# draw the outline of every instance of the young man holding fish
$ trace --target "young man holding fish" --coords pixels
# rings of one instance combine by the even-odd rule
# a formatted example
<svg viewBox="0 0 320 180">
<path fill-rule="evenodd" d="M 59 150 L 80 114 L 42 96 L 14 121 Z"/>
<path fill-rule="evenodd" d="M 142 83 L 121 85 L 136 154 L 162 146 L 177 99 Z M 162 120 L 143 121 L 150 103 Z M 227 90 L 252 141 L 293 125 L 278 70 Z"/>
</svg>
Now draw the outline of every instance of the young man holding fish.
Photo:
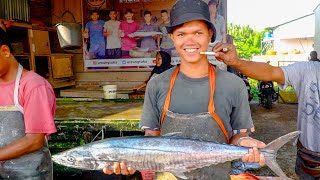
<svg viewBox="0 0 320 180">
<path fill-rule="evenodd" d="M 320 180 L 320 109 L 320 70 L 320 62 L 315 61 L 299 62 L 287 66 L 279 67 L 274 67 L 266 63 L 247 61 L 238 59 L 235 46 L 231 44 L 219 43 L 212 49 L 216 53 L 215 55 L 218 60 L 222 61 L 226 64 L 235 68 L 243 74 L 252 78 L 263 81 L 276 81 L 279 85 L 280 89 L 284 89 L 288 86 L 292 86 L 295 90 L 297 94 L 299 103 L 298 110 L 298 129 L 301 133 L 297 146 L 296 172 L 301 180 Z M 228 48 L 228 52 L 220 52 L 224 48 Z"/>
<path fill-rule="evenodd" d="M 33 72 L 25 70 L 17 61 L 12 53 L 12 50 L 8 36 L 4 30 L 0 27 L 0 163 L 0 179 L 52 179 L 52 164 L 51 157 L 47 143 L 47 138 L 49 134 L 56 132 L 56 128 L 53 119 L 56 105 L 54 92 L 50 84 L 45 79 Z"/>
<path fill-rule="evenodd" d="M 226 71 L 220 70 L 209 63 L 207 55 L 202 53 L 207 50 L 212 36 L 215 36 L 216 31 L 214 26 L 210 21 L 210 16 L 208 5 L 201 0 L 180 0 L 172 7 L 170 18 L 170 27 L 168 27 L 168 31 L 180 56 L 181 64 L 173 68 L 150 80 L 147 87 L 140 125 L 145 131 L 145 136 L 158 136 L 179 131 L 179 136 L 217 142 L 244 146 L 253 147 L 242 159 L 245 162 L 256 162 L 263 166 L 265 162 L 264 156 L 259 153 L 258 148 L 263 148 L 266 144 L 248 137 L 250 133 L 254 132 L 254 128 L 251 116 L 246 87 L 240 78 Z M 231 166 L 229 162 L 209 166 L 183 173 L 189 179 L 230 179 L 230 172 Z M 103 171 L 108 174 L 114 173 L 127 175 L 134 173 L 134 169 L 122 163 L 115 163 L 113 171 L 106 168 Z M 157 173 L 157 176 L 165 176 L 171 178 L 166 174 Z"/>
</svg>

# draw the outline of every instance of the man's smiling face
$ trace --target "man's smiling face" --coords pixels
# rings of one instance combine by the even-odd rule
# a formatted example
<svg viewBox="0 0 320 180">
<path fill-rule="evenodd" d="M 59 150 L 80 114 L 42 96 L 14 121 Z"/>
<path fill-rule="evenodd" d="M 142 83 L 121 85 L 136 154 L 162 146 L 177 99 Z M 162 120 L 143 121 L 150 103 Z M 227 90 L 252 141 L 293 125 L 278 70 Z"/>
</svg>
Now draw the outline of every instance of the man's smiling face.
<svg viewBox="0 0 320 180">
<path fill-rule="evenodd" d="M 183 24 L 183 26 L 175 28 L 173 32 L 170 36 L 173 41 L 176 48 L 180 56 L 182 62 L 189 63 L 197 63 L 201 61 L 202 60 L 207 60 L 206 55 L 200 55 L 200 51 L 201 52 L 207 51 L 208 45 L 210 42 L 212 34 L 212 30 L 208 28 L 208 26 L 204 21 L 198 20 L 194 20 L 196 21 L 191 21 Z"/>
</svg>

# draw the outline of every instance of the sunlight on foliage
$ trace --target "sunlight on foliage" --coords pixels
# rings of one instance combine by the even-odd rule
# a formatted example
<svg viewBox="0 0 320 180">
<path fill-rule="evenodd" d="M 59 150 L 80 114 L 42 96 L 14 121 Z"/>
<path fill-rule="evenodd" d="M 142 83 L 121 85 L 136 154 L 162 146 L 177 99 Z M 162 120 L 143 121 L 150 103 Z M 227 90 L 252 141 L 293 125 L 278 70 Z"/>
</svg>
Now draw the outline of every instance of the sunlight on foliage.
<svg viewBox="0 0 320 180">
<path fill-rule="evenodd" d="M 266 30 L 261 32 L 255 31 L 249 26 L 245 26 L 235 25 L 231 23 L 229 24 L 228 25 L 228 34 L 229 34 L 234 37 L 234 45 L 236 46 L 238 55 L 239 57 L 247 60 L 251 60 L 252 56 L 252 55 L 256 55 L 260 54 L 261 50 L 261 41 L 263 37 L 264 32 L 266 32 Z"/>
</svg>

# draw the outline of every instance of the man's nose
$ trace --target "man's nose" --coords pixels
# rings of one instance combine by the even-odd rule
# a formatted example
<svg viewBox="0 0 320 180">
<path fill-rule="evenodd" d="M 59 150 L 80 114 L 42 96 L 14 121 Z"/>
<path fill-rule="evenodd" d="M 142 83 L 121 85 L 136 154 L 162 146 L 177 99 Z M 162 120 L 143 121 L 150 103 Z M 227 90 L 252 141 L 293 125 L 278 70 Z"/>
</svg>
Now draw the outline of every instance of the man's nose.
<svg viewBox="0 0 320 180">
<path fill-rule="evenodd" d="M 187 36 L 186 34 L 185 43 L 195 43 L 196 41 L 196 36 L 193 34 L 188 34 Z"/>
</svg>

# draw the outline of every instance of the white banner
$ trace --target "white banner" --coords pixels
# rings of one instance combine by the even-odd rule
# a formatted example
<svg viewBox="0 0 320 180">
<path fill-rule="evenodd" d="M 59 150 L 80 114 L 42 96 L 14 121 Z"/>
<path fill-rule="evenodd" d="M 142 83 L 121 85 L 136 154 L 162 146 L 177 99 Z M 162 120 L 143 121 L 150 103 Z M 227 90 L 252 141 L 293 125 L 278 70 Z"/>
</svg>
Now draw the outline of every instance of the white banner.
<svg viewBox="0 0 320 180">
<path fill-rule="evenodd" d="M 155 66 L 156 62 L 156 59 L 154 58 L 127 58 L 123 59 L 99 59 L 85 60 L 85 66 L 86 68 L 93 67 L 117 67 L 136 66 Z M 225 64 L 221 62 L 216 60 L 214 56 L 208 56 L 209 62 L 212 64 L 220 66 L 221 64 Z M 180 63 L 180 58 L 178 57 L 172 57 L 172 61 L 171 63 L 172 65 L 176 65 Z"/>
</svg>

